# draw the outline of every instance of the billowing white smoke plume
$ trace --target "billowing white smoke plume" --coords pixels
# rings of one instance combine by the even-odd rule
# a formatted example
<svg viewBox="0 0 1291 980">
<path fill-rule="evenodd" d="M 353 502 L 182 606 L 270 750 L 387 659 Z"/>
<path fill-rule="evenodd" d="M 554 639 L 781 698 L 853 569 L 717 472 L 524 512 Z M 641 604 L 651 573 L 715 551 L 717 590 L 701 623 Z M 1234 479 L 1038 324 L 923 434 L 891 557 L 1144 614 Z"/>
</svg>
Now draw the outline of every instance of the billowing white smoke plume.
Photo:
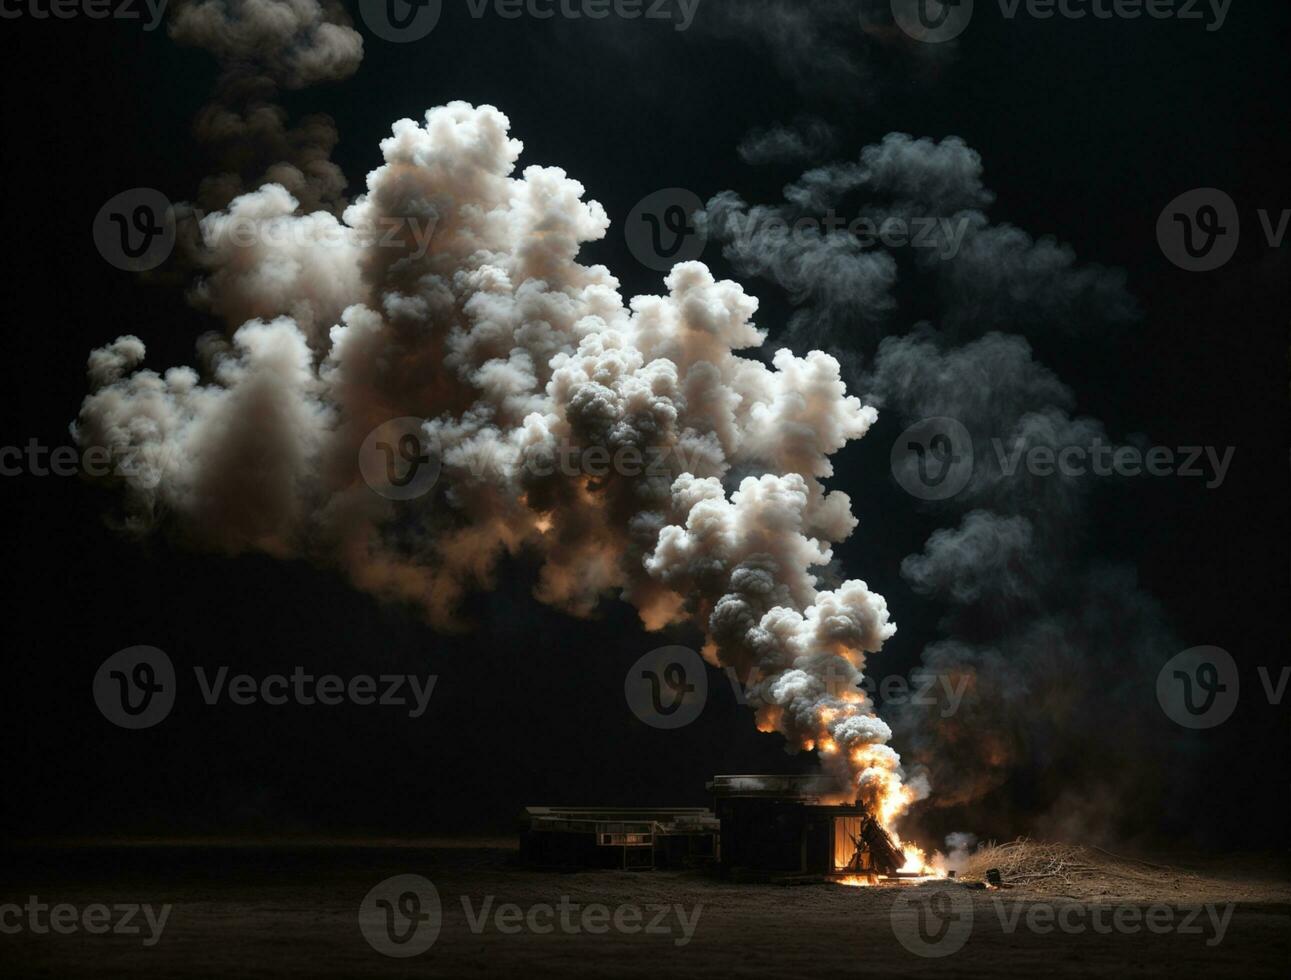
<svg viewBox="0 0 1291 980">
<path fill-rule="evenodd" d="M 210 271 L 195 293 L 231 330 L 231 339 L 209 336 L 198 345 L 202 368 L 145 369 L 143 343 L 125 336 L 90 356 L 92 385 L 76 427 L 77 440 L 149 462 L 124 480 L 129 522 L 140 530 L 162 524 L 200 548 L 306 557 L 342 568 L 361 589 L 422 606 L 437 626 L 454 627 L 464 591 L 489 587 L 500 559 L 520 553 L 538 560 L 537 598 L 579 616 L 613 595 L 634 603 L 648 629 L 692 620 L 706 631 L 706 656 L 748 678 L 761 727 L 781 731 L 795 748 L 817 748 L 842 797 L 860 790 L 890 821 L 921 791 L 905 780 L 887 728 L 858 686 L 865 659 L 895 632 L 884 599 L 855 579 L 819 592 L 815 573 L 856 525 L 846 493 L 825 490 L 831 454 L 868 431 L 877 413 L 847 393 L 835 358 L 776 351 L 770 365 L 737 352 L 761 346 L 765 335 L 753 322 L 757 301 L 698 262 L 679 265 L 665 278 L 666 294 L 624 300 L 610 270 L 577 262 L 581 245 L 605 236 L 608 216 L 575 179 L 555 167 L 515 168 L 522 149 L 499 110 L 456 102 L 395 124 L 364 192 L 338 218 L 324 210 L 304 215 L 287 189 L 271 183 L 239 197 L 200 223 Z M 441 448 L 442 474 L 432 493 L 410 501 L 390 502 L 364 484 L 356 463 L 361 442 L 376 425 L 404 415 L 421 419 Z M 545 464 L 574 453 L 635 451 L 652 465 L 592 479 Z"/>
</svg>

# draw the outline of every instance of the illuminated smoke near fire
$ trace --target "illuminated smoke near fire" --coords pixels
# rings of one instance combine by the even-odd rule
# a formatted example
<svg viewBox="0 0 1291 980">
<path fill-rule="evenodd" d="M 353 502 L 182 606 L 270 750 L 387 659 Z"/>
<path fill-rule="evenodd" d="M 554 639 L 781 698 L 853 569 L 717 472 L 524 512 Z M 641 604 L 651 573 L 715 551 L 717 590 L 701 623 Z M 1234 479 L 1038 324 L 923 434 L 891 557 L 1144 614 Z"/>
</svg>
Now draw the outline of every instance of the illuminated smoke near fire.
<svg viewBox="0 0 1291 980">
<path fill-rule="evenodd" d="M 232 338 L 208 336 L 198 345 L 202 368 L 145 369 L 143 343 L 128 336 L 94 352 L 76 438 L 153 463 L 125 481 L 125 523 L 139 531 L 160 525 L 204 549 L 309 558 L 342 568 L 357 586 L 385 598 L 417 603 L 438 627 L 453 629 L 465 590 L 490 588 L 502 557 L 521 553 L 538 558 L 537 598 L 577 616 L 615 595 L 633 603 L 648 629 L 691 621 L 705 630 L 707 658 L 746 677 L 761 727 L 781 732 L 796 748 L 817 748 L 838 796 L 862 795 L 890 823 L 925 788 L 905 779 L 887 729 L 858 685 L 864 663 L 895 632 L 884 599 L 856 579 L 819 591 L 815 573 L 856 525 L 846 493 L 825 488 L 832 453 L 865 434 L 878 415 L 847 392 L 834 357 L 777 351 L 769 364 L 736 353 L 760 347 L 766 336 L 753 322 L 757 301 L 697 262 L 676 266 L 665 279 L 666 294 L 624 300 L 610 270 L 577 262 L 580 247 L 605 235 L 606 212 L 559 168 L 532 166 L 515 172 L 522 148 L 501 111 L 457 102 L 396 123 L 363 193 L 338 218 L 324 210 L 305 214 L 284 187 L 267 183 L 201 220 L 208 272 L 193 293 L 228 324 Z M 432 493 L 411 502 L 388 502 L 362 482 L 356 464 L 360 443 L 375 426 L 402 415 L 419 417 L 441 448 L 442 474 Z M 580 452 L 634 449 L 661 465 L 592 480 L 540 465 L 568 447 Z M 249 226 L 265 232 L 248 245 L 231 237 Z"/>
<path fill-rule="evenodd" d="M 866 432 L 877 413 L 846 394 L 835 359 L 777 353 L 771 366 L 735 353 L 762 345 L 755 300 L 695 262 L 675 268 L 665 282 L 669 294 L 624 301 L 609 270 L 576 262 L 580 245 L 604 237 L 609 219 L 578 183 L 556 168 L 515 169 L 522 147 L 497 109 L 456 103 L 396 124 L 363 196 L 348 206 L 344 176 L 329 157 L 338 139 L 332 119 L 316 114 L 291 127 L 277 92 L 347 78 L 362 59 L 362 40 L 334 0 L 184 0 L 171 17 L 171 37 L 214 54 L 222 69 L 214 100 L 199 113 L 194 130 L 219 167 L 179 211 L 183 265 L 199 273 L 188 298 L 226 323 L 230 336 L 207 334 L 197 345 L 202 368 L 143 369 L 144 344 L 128 335 L 90 354 L 91 387 L 75 429 L 78 440 L 129 458 L 120 524 L 139 534 L 160 526 L 196 548 L 305 557 L 344 569 L 357 586 L 385 598 L 417 603 L 440 628 L 459 627 L 456 610 L 466 589 L 490 589 L 499 559 L 520 552 L 541 557 L 536 597 L 578 616 L 614 594 L 634 603 L 648 629 L 691 620 L 705 628 L 709 660 L 739 668 L 763 727 L 781 730 L 798 749 L 819 746 L 835 792 L 850 798 L 859 789 L 890 821 L 911 797 L 885 727 L 857 687 L 864 658 L 894 632 L 884 601 L 858 580 L 818 593 L 813 572 L 855 525 L 846 493 L 824 490 L 831 454 Z M 432 496 L 397 506 L 360 483 L 355 461 L 363 436 L 389 418 L 418 416 L 442 450 L 442 477 Z M 634 449 L 662 464 L 637 475 L 571 479 L 538 464 L 570 451 Z"/>
</svg>

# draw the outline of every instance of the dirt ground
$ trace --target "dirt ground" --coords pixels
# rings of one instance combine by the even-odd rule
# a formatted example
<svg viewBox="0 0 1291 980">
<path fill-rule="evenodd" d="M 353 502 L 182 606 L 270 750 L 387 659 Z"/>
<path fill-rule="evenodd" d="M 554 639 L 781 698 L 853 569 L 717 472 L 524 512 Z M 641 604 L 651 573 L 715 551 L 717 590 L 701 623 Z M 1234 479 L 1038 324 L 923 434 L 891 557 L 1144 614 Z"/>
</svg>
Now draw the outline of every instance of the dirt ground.
<svg viewBox="0 0 1291 980">
<path fill-rule="evenodd" d="M 1127 873 L 990 890 L 943 884 L 861 887 L 734 884 L 691 872 L 536 873 L 516 867 L 512 840 L 81 842 L 8 847 L 0 855 L 0 977 L 347 977 L 370 976 L 481 977 L 723 977 L 942 976 L 1282 977 L 1290 964 L 1291 894 L 1284 857 L 1256 856 L 1200 864 L 1172 855 L 1172 870 L 1134 864 Z M 396 959 L 373 948 L 359 927 L 359 907 L 378 883 L 395 875 L 420 875 L 433 884 L 442 908 L 439 933 L 419 955 Z M 139 934 L 88 934 L 82 912 L 92 905 L 173 906 L 154 944 L 142 912 Z M 45 905 L 71 904 L 78 919 L 58 934 L 24 908 L 32 896 Z"/>
</svg>

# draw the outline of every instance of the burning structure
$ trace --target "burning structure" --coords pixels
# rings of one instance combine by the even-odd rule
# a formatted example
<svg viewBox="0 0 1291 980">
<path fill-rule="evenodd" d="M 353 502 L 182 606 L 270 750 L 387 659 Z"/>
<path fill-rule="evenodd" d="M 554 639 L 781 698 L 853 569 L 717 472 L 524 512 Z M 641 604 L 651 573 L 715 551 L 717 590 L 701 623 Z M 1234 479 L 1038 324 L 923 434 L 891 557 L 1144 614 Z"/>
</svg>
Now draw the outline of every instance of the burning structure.
<svg viewBox="0 0 1291 980">
<path fill-rule="evenodd" d="M 717 776 L 708 784 L 716 799 L 716 812 L 721 828 L 720 865 L 724 871 L 760 874 L 798 874 L 839 878 L 897 876 L 907 861 L 875 816 L 860 802 L 846 804 L 826 803 L 818 789 L 820 777 L 749 775 Z"/>
<path fill-rule="evenodd" d="M 831 803 L 818 776 L 718 775 L 707 785 L 715 798 L 715 808 L 588 808 L 532 806 L 524 810 L 520 835 L 521 861 L 528 866 L 550 868 L 607 868 L 639 870 L 717 865 L 725 874 L 760 877 L 797 875 L 852 880 L 901 876 L 908 859 L 863 803 Z"/>
</svg>

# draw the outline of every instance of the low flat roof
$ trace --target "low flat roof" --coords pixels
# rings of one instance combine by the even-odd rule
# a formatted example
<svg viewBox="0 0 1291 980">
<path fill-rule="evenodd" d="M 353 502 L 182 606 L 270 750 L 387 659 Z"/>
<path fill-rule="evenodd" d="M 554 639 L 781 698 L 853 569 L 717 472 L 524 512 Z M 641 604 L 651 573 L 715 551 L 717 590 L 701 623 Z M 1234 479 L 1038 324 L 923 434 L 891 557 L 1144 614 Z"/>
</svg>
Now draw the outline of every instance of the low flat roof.
<svg viewBox="0 0 1291 980">
<path fill-rule="evenodd" d="M 852 815 L 865 812 L 865 807 L 858 802 L 842 803 L 821 803 L 822 798 L 838 796 L 838 785 L 821 774 L 799 775 L 746 774 L 742 775 L 717 775 L 706 786 L 717 798 L 738 799 L 760 798 L 767 799 L 791 800 L 821 811 L 828 811 L 841 815 Z"/>
<path fill-rule="evenodd" d="M 654 835 L 680 835 L 716 833 L 721 825 L 710 809 L 693 807 L 655 808 L 527 806 L 522 816 L 527 832 L 568 832 L 584 834 L 623 833 Z"/>
<path fill-rule="evenodd" d="M 715 816 L 710 809 L 702 807 L 586 807 L 561 806 L 525 806 L 525 814 L 532 818 L 547 818 L 597 820 L 672 820 L 689 817 L 699 818 Z"/>
<path fill-rule="evenodd" d="M 715 775 L 707 786 L 717 796 L 739 796 L 788 797 L 806 800 L 818 799 L 831 791 L 831 784 L 826 777 L 819 775 L 744 774 L 740 775 Z"/>
</svg>

